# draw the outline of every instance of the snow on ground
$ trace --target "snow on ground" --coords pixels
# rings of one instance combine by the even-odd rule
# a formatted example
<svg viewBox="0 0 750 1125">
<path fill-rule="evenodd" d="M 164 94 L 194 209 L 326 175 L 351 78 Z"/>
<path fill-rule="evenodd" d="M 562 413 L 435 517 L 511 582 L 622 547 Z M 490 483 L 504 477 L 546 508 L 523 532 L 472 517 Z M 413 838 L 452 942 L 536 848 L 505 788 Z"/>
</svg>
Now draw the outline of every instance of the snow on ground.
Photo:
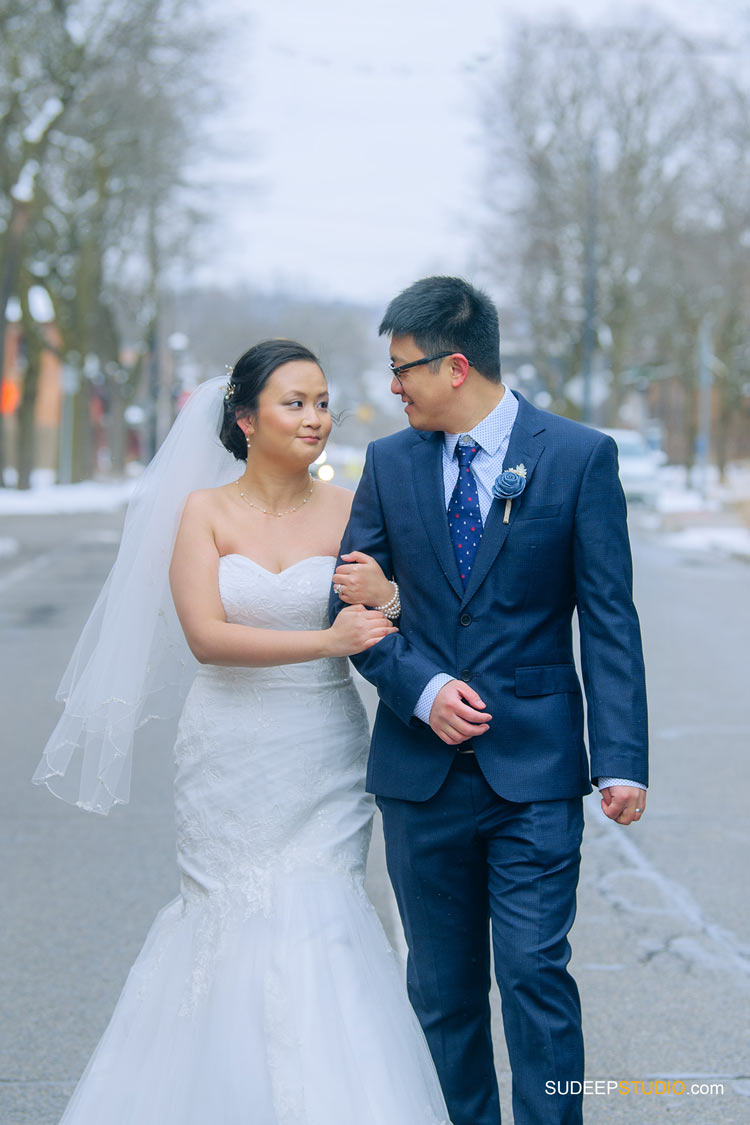
<svg viewBox="0 0 750 1125">
<path fill-rule="evenodd" d="M 97 482 L 89 481 L 68 485 L 44 485 L 21 491 L 8 488 L 0 489 L 0 515 L 19 515 L 30 514 L 37 515 L 106 512 L 116 511 L 128 502 L 136 484 L 135 480 L 109 482 Z"/>
<path fill-rule="evenodd" d="M 686 528 L 680 531 L 665 535 L 662 540 L 663 545 L 686 551 L 715 552 L 750 560 L 750 530 L 742 527 L 722 526 L 714 527 L 705 526 Z"/>
<path fill-rule="evenodd" d="M 704 511 L 720 511 L 722 506 L 718 499 L 704 499 L 701 493 L 685 488 L 669 487 L 661 488 L 654 500 L 654 506 L 659 513 L 684 513 Z"/>
<path fill-rule="evenodd" d="M 710 468 L 706 480 L 688 479 L 685 467 L 667 466 L 659 471 L 660 488 L 651 511 L 638 511 L 638 526 L 660 533 L 664 518 L 684 514 L 691 525 L 677 530 L 662 531 L 660 538 L 665 545 L 678 550 L 692 552 L 718 552 L 750 561 L 750 528 L 739 526 L 726 526 L 726 512 L 740 502 L 750 505 L 750 465 L 730 466 L 726 485 L 719 485 L 716 469 Z M 90 481 L 68 485 L 56 485 L 50 480 L 51 474 L 38 471 L 32 477 L 33 487 L 25 492 L 9 488 L 0 489 L 0 515 L 92 513 L 116 511 L 129 501 L 137 479 L 103 482 Z M 0 558 L 12 557 L 18 549 L 17 541 L 0 537 Z M 715 513 L 718 526 L 710 526 Z"/>
<path fill-rule="evenodd" d="M 725 482 L 721 483 L 715 466 L 696 467 L 690 475 L 683 466 L 665 466 L 659 473 L 659 491 L 655 499 L 649 530 L 661 531 L 664 545 L 686 552 L 717 552 L 750 561 L 750 464 L 728 465 Z M 641 526 L 648 526 L 641 520 Z"/>
<path fill-rule="evenodd" d="M 689 475 L 685 466 L 665 465 L 658 472 L 659 487 L 655 503 L 656 509 L 663 513 L 706 511 L 717 511 L 743 500 L 750 500 L 750 464 L 737 463 L 727 466 L 725 483 L 720 483 L 716 466 L 707 466 L 705 471 L 697 465 Z"/>
</svg>

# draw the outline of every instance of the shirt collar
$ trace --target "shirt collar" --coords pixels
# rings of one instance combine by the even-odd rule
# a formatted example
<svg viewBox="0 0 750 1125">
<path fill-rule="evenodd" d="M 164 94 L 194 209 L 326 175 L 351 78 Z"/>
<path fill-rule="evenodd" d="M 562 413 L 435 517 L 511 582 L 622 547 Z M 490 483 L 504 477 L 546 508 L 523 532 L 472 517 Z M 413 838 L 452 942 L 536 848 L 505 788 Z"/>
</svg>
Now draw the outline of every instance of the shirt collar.
<svg viewBox="0 0 750 1125">
<path fill-rule="evenodd" d="M 514 424 L 518 410 L 518 401 L 506 384 L 502 399 L 491 412 L 471 429 L 468 433 L 481 448 L 491 456 L 494 456 L 507 437 Z M 454 457 L 457 443 L 461 434 L 444 432 L 444 448 L 449 460 Z"/>
</svg>

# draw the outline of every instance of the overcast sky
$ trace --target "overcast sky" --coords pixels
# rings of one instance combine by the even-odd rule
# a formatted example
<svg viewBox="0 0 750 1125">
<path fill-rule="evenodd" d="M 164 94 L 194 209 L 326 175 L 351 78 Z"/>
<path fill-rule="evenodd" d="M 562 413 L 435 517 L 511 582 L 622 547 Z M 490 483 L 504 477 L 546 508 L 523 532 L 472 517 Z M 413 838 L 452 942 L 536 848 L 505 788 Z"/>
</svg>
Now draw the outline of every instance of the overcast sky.
<svg viewBox="0 0 750 1125">
<path fill-rule="evenodd" d="M 476 213 L 475 187 L 482 170 L 476 111 L 483 75 L 502 58 L 504 40 L 518 13 L 539 20 L 566 9 L 589 21 L 605 18 L 613 11 L 607 0 L 577 0 L 576 4 L 526 0 L 380 0 L 372 5 L 346 0 L 219 0 L 211 6 L 232 29 L 216 63 L 226 88 L 226 105 L 212 120 L 212 134 L 224 157 L 212 157 L 207 179 L 217 173 L 224 186 L 216 201 L 220 217 L 203 244 L 204 276 L 230 284 L 243 280 L 267 290 L 283 286 L 311 294 L 380 303 L 419 276 L 434 272 L 453 273 L 470 271 L 473 246 L 472 215 Z M 741 0 L 652 0 L 651 6 L 697 30 L 711 32 L 728 25 Z"/>
</svg>

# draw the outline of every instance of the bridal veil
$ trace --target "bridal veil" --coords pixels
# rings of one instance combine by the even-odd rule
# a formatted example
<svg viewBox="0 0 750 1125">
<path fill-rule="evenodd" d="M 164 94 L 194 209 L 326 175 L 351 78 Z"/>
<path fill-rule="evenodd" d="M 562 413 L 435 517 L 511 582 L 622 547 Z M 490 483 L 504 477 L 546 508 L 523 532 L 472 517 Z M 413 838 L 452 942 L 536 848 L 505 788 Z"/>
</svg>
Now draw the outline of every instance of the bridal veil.
<svg viewBox="0 0 750 1125">
<path fill-rule="evenodd" d="M 65 710 L 49 740 L 33 778 L 35 784 L 44 784 L 57 796 L 86 810 L 107 814 L 113 805 L 129 801 L 134 732 L 151 718 L 167 718 L 179 713 L 197 666 L 182 633 L 170 593 L 168 571 L 177 530 L 187 496 L 194 490 L 229 483 L 237 474 L 237 462 L 218 440 L 227 376 L 207 380 L 192 393 L 157 454 L 141 476 L 129 505 L 117 558 L 82 633 L 58 689 L 57 698 L 65 703 Z"/>
</svg>

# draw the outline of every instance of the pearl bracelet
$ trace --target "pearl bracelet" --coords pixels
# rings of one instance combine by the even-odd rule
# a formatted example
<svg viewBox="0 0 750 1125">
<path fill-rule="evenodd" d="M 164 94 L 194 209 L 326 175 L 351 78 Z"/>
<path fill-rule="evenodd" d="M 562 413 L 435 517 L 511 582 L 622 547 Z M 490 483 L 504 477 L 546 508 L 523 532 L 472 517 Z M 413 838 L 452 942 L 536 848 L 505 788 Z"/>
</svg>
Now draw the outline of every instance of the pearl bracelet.
<svg viewBox="0 0 750 1125">
<path fill-rule="evenodd" d="M 382 613 L 391 620 L 394 620 L 400 616 L 401 608 L 399 589 L 398 584 L 394 581 L 391 582 L 394 589 L 394 595 L 388 602 L 380 606 L 373 607 Z"/>
</svg>

